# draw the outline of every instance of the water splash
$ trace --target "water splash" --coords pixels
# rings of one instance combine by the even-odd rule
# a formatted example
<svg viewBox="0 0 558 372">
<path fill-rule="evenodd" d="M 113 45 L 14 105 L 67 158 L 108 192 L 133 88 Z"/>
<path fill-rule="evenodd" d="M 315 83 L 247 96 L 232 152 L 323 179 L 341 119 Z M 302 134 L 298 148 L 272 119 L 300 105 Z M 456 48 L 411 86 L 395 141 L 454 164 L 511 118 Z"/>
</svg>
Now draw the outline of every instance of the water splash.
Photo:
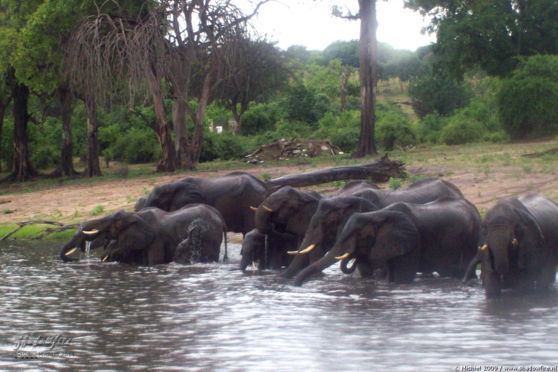
<svg viewBox="0 0 558 372">
<path fill-rule="evenodd" d="M 263 267 L 266 268 L 267 268 L 268 254 L 268 234 L 265 234 L 264 243 L 264 260 Z"/>
<path fill-rule="evenodd" d="M 90 257 L 90 253 L 92 242 L 93 241 L 86 241 L 85 244 L 85 249 L 86 259 L 89 259 Z"/>
</svg>

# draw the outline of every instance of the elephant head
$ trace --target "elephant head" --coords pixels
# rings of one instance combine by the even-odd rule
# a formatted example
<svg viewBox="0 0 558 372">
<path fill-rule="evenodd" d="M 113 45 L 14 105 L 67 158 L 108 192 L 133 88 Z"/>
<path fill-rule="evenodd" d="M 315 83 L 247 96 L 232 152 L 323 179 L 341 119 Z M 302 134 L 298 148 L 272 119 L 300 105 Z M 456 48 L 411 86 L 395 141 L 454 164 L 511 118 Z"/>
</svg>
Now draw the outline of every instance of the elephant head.
<svg viewBox="0 0 558 372">
<path fill-rule="evenodd" d="M 260 204 L 255 213 L 255 225 L 257 229 L 266 234 L 273 230 L 280 232 L 286 232 L 299 235 L 303 235 L 306 228 L 321 196 L 317 193 L 313 192 L 303 192 L 289 186 L 284 186 L 270 195 Z"/>
<path fill-rule="evenodd" d="M 178 181 L 156 186 L 145 198 L 145 200 L 142 204 L 138 199 L 137 206 L 142 208 L 155 207 L 167 211 L 174 211 L 188 204 L 201 203 L 207 203 L 201 192 L 197 180 L 194 178 L 185 178 Z"/>
<path fill-rule="evenodd" d="M 513 285 L 512 281 L 514 281 L 520 277 L 534 275 L 545 258 L 545 240 L 541 230 L 535 218 L 518 199 L 504 199 L 487 212 L 481 231 L 484 243 L 479 252 L 477 260 L 481 262 L 482 277 L 487 296 L 499 294 L 502 287 Z M 531 280 L 535 280 L 534 276 Z"/>
<path fill-rule="evenodd" d="M 297 236 L 290 234 L 282 234 L 274 232 L 267 234 L 263 234 L 258 229 L 254 229 L 246 234 L 242 246 L 241 252 L 242 258 L 240 264 L 240 268 L 243 272 L 251 263 L 258 263 L 259 270 L 268 269 L 279 269 L 283 266 L 288 264 L 289 258 L 287 251 L 296 248 Z"/>
<path fill-rule="evenodd" d="M 311 219 L 301 244 L 300 245 L 300 250 L 292 253 L 296 255 L 288 269 L 280 275 L 284 277 L 290 277 L 296 274 L 310 263 L 315 262 L 331 249 L 349 217 L 355 213 L 373 211 L 377 209 L 375 205 L 367 200 L 360 197 L 354 197 L 333 197 L 320 200 L 314 214 Z"/>
<path fill-rule="evenodd" d="M 387 262 L 390 272 L 390 279 L 399 282 L 412 281 L 418 267 L 419 234 L 415 225 L 405 213 L 389 210 L 381 210 L 379 211 L 353 214 L 348 220 L 337 239 L 333 248 L 323 257 L 299 273 L 295 278 L 295 285 L 301 285 L 306 278 L 323 270 L 338 260 L 348 260 L 353 259 L 376 263 Z"/>
<path fill-rule="evenodd" d="M 70 256 L 79 248 L 83 248 L 85 241 L 99 241 L 103 240 L 108 241 L 115 240 L 116 243 L 110 245 L 112 248 L 110 253 L 114 254 L 125 250 L 136 249 L 134 250 L 142 249 L 149 245 L 154 239 L 154 234 L 152 229 L 139 214 L 122 210 L 109 215 L 105 217 L 84 222 L 69 242 L 63 246 L 60 252 L 60 257 L 65 261 L 72 261 L 77 260 Z"/>
</svg>

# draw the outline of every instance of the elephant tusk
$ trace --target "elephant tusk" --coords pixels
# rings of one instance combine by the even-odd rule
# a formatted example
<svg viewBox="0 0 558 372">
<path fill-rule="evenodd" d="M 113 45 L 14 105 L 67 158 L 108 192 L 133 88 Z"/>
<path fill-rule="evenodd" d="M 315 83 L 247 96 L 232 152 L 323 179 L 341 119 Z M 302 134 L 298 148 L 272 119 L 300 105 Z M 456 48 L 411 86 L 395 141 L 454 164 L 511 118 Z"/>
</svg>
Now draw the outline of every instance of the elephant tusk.
<svg viewBox="0 0 558 372">
<path fill-rule="evenodd" d="M 290 255 L 297 255 L 301 253 L 301 252 L 297 250 L 298 251 L 287 251 L 287 254 Z"/>
<path fill-rule="evenodd" d="M 95 229 L 93 230 L 87 231 L 83 231 L 83 234 L 88 235 L 93 235 L 99 233 L 99 230 Z"/>
<path fill-rule="evenodd" d="M 102 259 L 102 262 L 104 262 L 108 259 L 108 255 L 106 256 Z"/>
<path fill-rule="evenodd" d="M 518 247 L 519 243 L 517 239 L 515 237 L 512 241 L 513 248 L 514 247 Z"/>
<path fill-rule="evenodd" d="M 267 206 L 262 204 L 262 208 L 267 211 L 271 213 L 272 211 L 273 213 L 273 210 Z"/>
<path fill-rule="evenodd" d="M 308 253 L 315 248 L 315 244 L 313 244 L 309 246 L 305 249 L 299 252 L 300 254 L 304 254 Z"/>
<path fill-rule="evenodd" d="M 348 252 L 344 254 L 345 255 L 335 257 L 336 260 L 343 260 L 347 258 L 347 256 L 348 258 L 350 254 Z"/>
<path fill-rule="evenodd" d="M 488 245 L 486 244 L 481 247 L 479 247 L 479 250 L 482 251 L 486 251 L 488 249 Z"/>
<path fill-rule="evenodd" d="M 257 208 L 253 206 L 248 207 L 253 211 L 257 211 Z"/>
<path fill-rule="evenodd" d="M 65 253 L 65 256 L 68 256 L 75 252 L 75 251 L 79 248 L 75 247 L 69 251 Z"/>
</svg>

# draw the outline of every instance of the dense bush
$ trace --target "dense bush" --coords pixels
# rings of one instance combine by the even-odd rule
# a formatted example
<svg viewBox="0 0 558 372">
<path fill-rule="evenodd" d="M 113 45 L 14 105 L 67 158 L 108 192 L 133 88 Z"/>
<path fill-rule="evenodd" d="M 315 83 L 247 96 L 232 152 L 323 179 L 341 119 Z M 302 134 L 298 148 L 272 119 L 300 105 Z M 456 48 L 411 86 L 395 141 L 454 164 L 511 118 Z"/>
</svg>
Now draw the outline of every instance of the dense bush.
<svg viewBox="0 0 558 372">
<path fill-rule="evenodd" d="M 483 125 L 477 120 L 472 120 L 463 115 L 456 115 L 450 119 L 448 123 L 441 131 L 440 139 L 444 144 L 453 145 L 476 142 L 481 142 L 484 130 Z"/>
<path fill-rule="evenodd" d="M 503 128 L 514 139 L 526 138 L 558 133 L 558 56 L 552 55 L 538 55 L 523 59 L 510 78 L 502 80 L 497 95 L 498 112 Z"/>
<path fill-rule="evenodd" d="M 159 145 L 155 134 L 151 129 L 143 128 L 132 128 L 122 135 L 103 152 L 112 159 L 121 161 L 125 161 L 132 164 L 137 163 L 141 163 L 152 162 L 158 160 L 161 154 Z"/>
<path fill-rule="evenodd" d="M 417 142 L 416 135 L 411 127 L 411 123 L 407 116 L 401 113 L 393 111 L 388 111 L 384 112 L 380 111 L 378 114 L 375 129 L 375 138 L 377 143 L 386 151 L 391 151 L 397 146 L 406 146 L 414 144 Z"/>
<path fill-rule="evenodd" d="M 461 84 L 451 79 L 438 76 L 429 75 L 413 79 L 410 84 L 408 93 L 412 101 L 413 108 L 416 114 L 421 118 L 429 114 L 437 113 L 443 116 L 448 116 L 456 109 L 468 105 L 471 94 L 464 84 Z"/>
<path fill-rule="evenodd" d="M 440 142 L 440 138 L 441 132 L 444 127 L 447 123 L 447 118 L 441 116 L 437 113 L 432 113 L 434 114 L 429 114 L 423 117 L 417 122 L 415 126 L 418 140 L 423 143 L 428 143 L 435 144 Z"/>
<path fill-rule="evenodd" d="M 273 129 L 275 124 L 276 111 L 271 105 L 261 104 L 250 105 L 249 109 L 242 115 L 241 128 L 241 134 L 246 135 L 253 135 Z"/>
<path fill-rule="evenodd" d="M 235 135 L 231 132 L 226 131 L 218 135 L 216 132 L 208 132 L 204 134 L 204 140 L 202 150 L 200 157 L 200 162 L 210 161 L 218 159 L 225 160 L 242 159 L 248 153 L 252 151 L 256 148 L 255 137 L 248 137 L 239 135 Z"/>
<path fill-rule="evenodd" d="M 329 139 L 333 145 L 337 146 L 347 153 L 355 151 L 358 146 L 360 130 L 360 111 L 354 110 L 346 110 L 336 116 L 330 112 L 326 113 L 318 123 L 318 128 L 312 135 L 313 137 L 323 139 Z"/>
</svg>

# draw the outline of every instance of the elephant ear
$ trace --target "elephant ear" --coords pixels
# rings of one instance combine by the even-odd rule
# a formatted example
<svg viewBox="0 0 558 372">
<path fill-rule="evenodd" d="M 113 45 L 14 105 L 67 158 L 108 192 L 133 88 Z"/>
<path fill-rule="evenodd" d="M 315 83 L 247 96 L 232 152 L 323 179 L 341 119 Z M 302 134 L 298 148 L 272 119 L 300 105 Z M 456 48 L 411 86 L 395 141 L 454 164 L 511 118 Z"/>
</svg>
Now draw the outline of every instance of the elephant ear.
<svg viewBox="0 0 558 372">
<path fill-rule="evenodd" d="M 375 242 L 369 253 L 369 260 L 378 260 L 383 261 L 404 255 L 418 248 L 420 237 L 416 226 L 408 216 L 402 212 L 390 211 L 375 220 L 376 231 L 375 238 Z"/>
<path fill-rule="evenodd" d="M 172 200 L 170 204 L 170 209 L 175 210 L 189 204 L 206 203 L 208 202 L 204 196 L 202 191 L 199 186 L 196 182 L 183 181 L 176 184 L 172 194 Z"/>
<path fill-rule="evenodd" d="M 521 223 L 516 226 L 515 231 L 516 236 L 519 241 L 525 234 L 529 233 L 533 234 L 536 241 L 537 246 L 542 246 L 544 243 L 544 236 L 537 221 L 535 219 L 533 215 L 527 210 L 523 208 L 516 208 L 515 211 L 519 217 Z"/>
<path fill-rule="evenodd" d="M 127 223 L 127 227 L 120 232 L 117 241 L 117 246 L 119 250 L 141 250 L 147 248 L 152 243 L 155 238 L 155 233 L 150 225 L 140 216 L 136 214 L 131 214 L 121 223 Z"/>
<path fill-rule="evenodd" d="M 529 211 L 520 209 L 515 209 L 520 218 L 520 223 L 516 225 L 514 233 L 516 238 L 519 242 L 518 246 L 514 248 L 517 259 L 517 264 L 520 269 L 525 269 L 527 270 L 536 269 L 548 259 L 545 247 L 545 238 L 537 222 Z"/>
</svg>

